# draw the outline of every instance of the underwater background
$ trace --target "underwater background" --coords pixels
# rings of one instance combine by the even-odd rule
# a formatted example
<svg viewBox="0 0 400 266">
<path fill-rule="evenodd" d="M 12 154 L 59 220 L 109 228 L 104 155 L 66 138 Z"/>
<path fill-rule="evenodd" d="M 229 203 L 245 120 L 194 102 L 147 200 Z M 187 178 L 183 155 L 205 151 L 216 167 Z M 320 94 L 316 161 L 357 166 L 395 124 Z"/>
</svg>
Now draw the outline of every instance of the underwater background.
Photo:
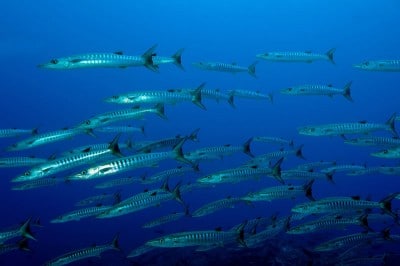
<svg viewBox="0 0 400 266">
<path fill-rule="evenodd" d="M 395 112 L 400 112 L 399 97 L 399 73 L 363 71 L 353 68 L 353 64 L 374 59 L 399 59 L 400 35 L 400 3 L 394 0 L 374 1 L 311 1 L 177 1 L 6 1 L 0 2 L 1 116 L 0 128 L 37 128 L 41 133 L 74 126 L 94 115 L 127 107 L 103 102 L 106 97 L 138 90 L 163 90 L 173 88 L 195 88 L 205 81 L 206 88 L 258 90 L 266 94 L 273 93 L 273 103 L 266 100 L 235 99 L 235 109 L 224 101 L 204 99 L 205 111 L 188 102 L 165 106 L 166 121 L 153 115 L 137 121 L 124 121 L 119 125 L 145 126 L 145 134 L 122 134 L 121 140 L 155 140 L 188 134 L 199 127 L 198 142 L 188 142 L 182 147 L 185 152 L 202 147 L 230 144 L 239 145 L 254 136 L 274 136 L 295 141 L 295 146 L 302 144 L 305 161 L 293 156 L 283 160 L 282 169 L 290 169 L 301 163 L 325 160 L 345 164 L 358 164 L 370 166 L 398 166 L 399 159 L 385 159 L 369 156 L 377 148 L 346 145 L 341 137 L 311 137 L 298 134 L 297 128 L 304 125 L 363 121 L 383 123 Z M 250 205 L 242 204 L 199 218 L 186 217 L 153 229 L 141 228 L 144 223 L 166 214 L 183 210 L 182 206 L 174 200 L 141 211 L 111 219 L 90 218 L 62 224 L 49 223 L 58 215 L 73 210 L 76 202 L 90 196 L 103 193 L 113 194 L 119 189 L 123 199 L 147 189 L 158 188 L 161 184 L 144 185 L 138 183 L 106 190 L 94 189 L 95 185 L 108 179 L 154 173 L 178 166 L 178 162 L 169 159 L 156 168 L 138 169 L 115 176 L 87 182 L 61 182 L 55 186 L 23 191 L 13 191 L 10 180 L 28 168 L 2 168 L 0 181 L 1 193 L 1 211 L 0 228 L 6 228 L 31 218 L 40 218 L 42 227 L 30 226 L 38 241 L 29 241 L 30 252 L 19 251 L 0 255 L 0 265 L 40 265 L 67 252 L 97 244 L 109 243 L 118 232 L 122 252 L 110 251 L 97 258 L 76 262 L 72 265 L 271 265 L 304 265 L 315 257 L 315 265 L 321 263 L 320 256 L 307 254 L 302 250 L 338 236 L 361 232 L 359 227 L 351 227 L 346 230 L 326 230 L 315 234 L 291 235 L 282 234 L 256 249 L 226 249 L 222 247 L 204 252 L 195 252 L 193 248 L 158 249 L 134 258 L 125 258 L 129 252 L 149 240 L 167 234 L 185 231 L 210 230 L 219 227 L 226 230 L 246 220 L 274 215 L 286 216 L 296 204 L 308 201 L 305 197 L 267 202 L 256 202 Z M 83 53 L 124 51 L 127 55 L 140 55 L 155 43 L 157 55 L 169 56 L 184 47 L 182 62 L 185 72 L 173 65 L 161 65 L 158 74 L 145 68 L 54 70 L 41 69 L 36 66 L 53 58 Z M 317 179 L 312 189 L 315 199 L 337 196 L 359 196 L 377 201 L 392 193 L 400 191 L 399 175 L 382 175 L 349 176 L 337 172 L 334 184 Z M 243 182 L 217 185 L 213 188 L 197 189 L 181 196 L 193 211 L 206 203 L 231 196 L 242 196 L 263 187 L 279 185 L 274 179 L 263 177 Z M 21 155 L 48 158 L 79 146 L 111 141 L 115 134 L 97 133 L 95 137 L 80 134 L 72 139 L 18 152 L 9 152 L 4 149 L 24 137 L 0 139 L 2 158 Z M 255 58 L 257 54 L 273 51 L 309 51 L 323 53 L 335 47 L 335 65 L 327 61 L 318 61 L 310 64 L 270 62 Z M 353 81 L 351 89 L 353 103 L 340 96 L 290 96 L 279 93 L 281 89 L 302 84 L 332 84 L 340 88 Z M 200 162 L 200 173 L 191 173 L 169 180 L 171 188 L 181 181 L 185 184 L 194 182 L 203 175 L 239 166 L 251 159 L 242 152 L 222 159 Z M 217 61 L 247 66 L 256 61 L 256 79 L 246 73 L 235 74 L 206 71 L 193 67 L 192 62 Z M 389 262 L 399 259 L 399 242 L 394 244 L 368 250 L 368 256 L 390 253 Z M 281 149 L 279 145 L 255 142 L 251 144 L 253 154 L 257 155 Z M 77 169 L 56 175 L 61 180 Z M 394 199 L 392 209 L 398 211 L 400 200 Z M 391 227 L 391 234 L 400 234 L 399 226 Z M 387 225 L 377 224 L 376 231 L 382 230 Z M 389 132 L 379 132 L 375 135 L 390 136 Z M 296 180 L 297 186 L 305 182 Z"/>
</svg>

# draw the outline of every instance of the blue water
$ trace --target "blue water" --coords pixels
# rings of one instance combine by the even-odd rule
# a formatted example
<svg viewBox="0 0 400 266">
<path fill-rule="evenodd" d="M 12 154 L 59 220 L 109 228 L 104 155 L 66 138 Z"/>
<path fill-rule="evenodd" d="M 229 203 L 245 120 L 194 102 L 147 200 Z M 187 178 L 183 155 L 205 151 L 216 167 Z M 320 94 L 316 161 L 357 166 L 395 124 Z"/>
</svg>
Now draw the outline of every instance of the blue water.
<svg viewBox="0 0 400 266">
<path fill-rule="evenodd" d="M 40 133 L 73 126 L 94 115 L 124 107 L 105 103 L 103 99 L 112 95 L 137 90 L 195 87 L 205 81 L 207 88 L 258 90 L 274 94 L 274 103 L 237 98 L 235 110 L 224 102 L 204 100 L 207 112 L 190 103 L 166 106 L 167 122 L 155 116 L 149 116 L 143 121 L 128 121 L 132 125 L 145 125 L 147 136 L 134 135 L 135 140 L 154 140 L 186 134 L 200 127 L 199 142 L 184 144 L 185 152 L 202 147 L 227 144 L 240 145 L 251 136 L 275 136 L 293 140 L 297 144 L 304 144 L 304 155 L 308 161 L 333 160 L 342 163 L 366 164 L 370 166 L 398 165 L 398 160 L 387 160 L 371 157 L 372 148 L 347 146 L 340 137 L 310 137 L 298 135 L 296 128 L 303 125 L 366 120 L 384 123 L 394 111 L 400 112 L 398 87 L 400 80 L 398 73 L 365 72 L 352 68 L 352 64 L 374 59 L 399 59 L 400 35 L 400 3 L 392 0 L 376 1 L 246 1 L 6 1 L 0 2 L 1 113 L 0 128 L 39 128 Z M 255 256 L 249 248 L 227 256 L 223 248 L 207 253 L 193 254 L 193 249 L 163 250 L 128 260 L 125 255 L 151 238 L 170 233 L 191 230 L 211 230 L 220 226 L 224 229 L 259 216 L 267 217 L 277 212 L 282 216 L 290 214 L 290 208 L 304 199 L 278 201 L 270 203 L 257 203 L 252 207 L 242 205 L 197 219 L 185 218 L 154 230 L 141 228 L 142 224 L 155 218 L 182 209 L 179 204 L 171 201 L 158 207 L 111 219 L 89 219 L 62 224 L 49 224 L 51 219 L 74 208 L 75 201 L 103 192 L 92 187 L 103 180 L 65 184 L 28 191 L 11 191 L 10 179 L 24 172 L 25 168 L 1 169 L 1 211 L 0 228 L 6 228 L 30 217 L 40 217 L 43 228 L 31 227 L 38 241 L 30 241 L 32 253 L 14 252 L 0 256 L 0 265 L 38 265 L 67 252 L 92 245 L 108 243 L 116 233 L 120 233 L 120 245 L 124 253 L 108 252 L 100 258 L 82 261 L 73 265 L 150 265 L 196 265 L 207 264 L 207 256 L 220 260 Z M 89 69 L 62 71 L 40 69 L 35 66 L 53 58 L 83 53 L 123 51 L 127 54 L 138 55 L 157 43 L 157 54 L 168 56 L 180 48 L 185 48 L 182 61 L 186 72 L 172 65 L 162 65 L 158 74 L 141 67 L 122 69 Z M 377 175 L 352 177 L 340 173 L 335 176 L 335 185 L 318 179 L 314 187 L 315 198 L 357 195 L 378 200 L 389 194 L 400 190 L 398 176 Z M 323 61 L 312 63 L 275 63 L 259 60 L 256 79 L 245 73 L 235 74 L 203 71 L 192 66 L 191 62 L 206 61 L 234 62 L 246 66 L 254 62 L 256 54 L 271 51 L 313 51 L 323 53 L 333 47 L 337 49 L 335 56 L 336 65 Z M 241 196 L 262 186 L 279 185 L 272 178 L 235 184 L 221 185 L 211 190 L 197 190 L 182 196 L 193 211 L 206 203 L 229 196 Z M 295 97 L 279 94 L 281 88 L 310 83 L 343 86 L 353 80 L 352 90 L 353 104 L 342 97 Z M 81 145 L 111 141 L 113 134 L 98 134 L 98 138 L 82 135 L 70 140 L 15 153 L 1 151 L 1 156 L 28 155 L 48 157 Z M 327 231 L 317 236 L 307 235 L 274 245 L 269 242 L 265 245 L 269 259 L 283 252 L 337 236 L 337 231 Z M 200 168 L 204 174 L 238 166 L 249 159 L 245 154 L 236 154 L 222 160 L 202 162 Z M 111 178 L 129 175 L 137 176 L 146 171 L 152 173 L 177 166 L 177 162 L 169 161 L 162 164 L 159 169 L 142 169 Z M 126 198 L 147 188 L 152 189 L 158 187 L 135 184 L 122 188 L 122 197 Z M 279 149 L 276 145 L 256 143 L 252 146 L 256 155 Z M 297 158 L 288 158 L 281 167 L 288 169 L 304 162 Z M 179 181 L 194 182 L 195 176 L 171 179 L 171 187 Z M 6 147 L 24 137 L 0 140 L 1 147 Z M 356 228 L 345 232 L 350 234 L 360 231 Z M 392 233 L 399 234 L 399 228 L 394 227 Z M 68 173 L 62 173 L 56 178 L 64 178 Z M 399 203 L 394 201 L 394 209 L 399 208 Z M 385 132 L 376 135 L 389 135 Z"/>
</svg>

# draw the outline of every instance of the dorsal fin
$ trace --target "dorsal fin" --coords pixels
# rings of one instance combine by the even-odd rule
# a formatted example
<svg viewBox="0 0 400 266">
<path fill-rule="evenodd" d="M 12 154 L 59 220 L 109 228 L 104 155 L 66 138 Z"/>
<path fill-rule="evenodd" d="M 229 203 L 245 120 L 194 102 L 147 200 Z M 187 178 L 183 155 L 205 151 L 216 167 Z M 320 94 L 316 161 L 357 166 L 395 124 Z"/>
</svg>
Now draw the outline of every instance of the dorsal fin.
<svg viewBox="0 0 400 266">
<path fill-rule="evenodd" d="M 222 231 L 222 227 L 219 227 L 215 228 L 215 231 L 219 232 Z"/>
<path fill-rule="evenodd" d="M 356 195 L 355 196 L 351 196 L 352 199 L 355 200 L 359 200 L 362 198 L 360 196 Z"/>
<path fill-rule="evenodd" d="M 357 123 L 363 124 L 366 124 L 367 122 L 367 120 L 362 120 Z"/>
<path fill-rule="evenodd" d="M 123 55 L 123 51 L 118 51 L 114 52 L 114 54 L 119 55 Z"/>
</svg>

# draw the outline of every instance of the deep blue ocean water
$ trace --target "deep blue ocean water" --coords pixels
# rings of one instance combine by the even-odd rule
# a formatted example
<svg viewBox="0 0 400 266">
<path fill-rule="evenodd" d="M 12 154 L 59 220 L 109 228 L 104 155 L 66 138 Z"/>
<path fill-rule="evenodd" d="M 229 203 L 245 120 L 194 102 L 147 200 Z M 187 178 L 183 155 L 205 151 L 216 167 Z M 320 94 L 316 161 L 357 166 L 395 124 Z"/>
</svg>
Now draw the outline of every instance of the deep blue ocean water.
<svg viewBox="0 0 400 266">
<path fill-rule="evenodd" d="M 293 140 L 296 144 L 304 144 L 304 155 L 308 161 L 335 160 L 339 163 L 398 166 L 399 160 L 379 159 L 369 155 L 373 148 L 346 145 L 340 137 L 308 137 L 297 134 L 297 127 L 312 124 L 362 121 L 384 122 L 395 112 L 400 112 L 399 90 L 400 77 L 398 73 L 368 72 L 352 68 L 353 64 L 372 59 L 399 59 L 400 33 L 400 3 L 394 0 L 376 1 L 182 1 L 4 1 L 0 2 L 1 114 L 0 128 L 39 128 L 40 133 L 74 126 L 93 115 L 126 107 L 104 103 L 103 98 L 136 90 L 196 87 L 204 81 L 207 88 L 260 90 L 274 95 L 274 104 L 259 100 L 237 99 L 235 110 L 224 102 L 205 99 L 206 112 L 189 102 L 166 106 L 167 121 L 150 115 L 145 120 L 119 124 L 145 125 L 146 135 L 134 134 L 134 140 L 153 140 L 187 134 L 199 127 L 199 143 L 185 143 L 183 150 L 188 151 L 202 147 L 227 144 L 240 145 L 252 136 L 274 136 Z M 124 255 L 152 238 L 171 233 L 192 230 L 211 230 L 217 227 L 227 229 L 247 219 L 270 216 L 277 212 L 282 216 L 290 214 L 290 208 L 305 198 L 256 203 L 252 206 L 241 205 L 200 218 L 184 218 L 153 230 L 141 228 L 142 224 L 160 216 L 183 209 L 178 203 L 173 201 L 129 215 L 103 220 L 91 218 L 63 224 L 50 224 L 50 220 L 63 213 L 74 209 L 75 201 L 104 192 L 94 189 L 94 185 L 105 180 L 71 183 L 25 191 L 12 191 L 10 179 L 24 172 L 27 168 L 3 169 L 1 173 L 1 211 L 0 228 L 6 228 L 32 217 L 40 217 L 43 228 L 31 227 L 38 241 L 30 241 L 31 252 L 14 252 L 0 256 L 0 265 L 38 265 L 72 250 L 109 242 L 116 233 L 120 233 L 120 245 L 124 253 L 108 252 L 101 257 L 79 262 L 72 265 L 204 265 L 218 262 L 232 264 L 232 257 L 238 263 L 270 263 L 279 257 L 278 265 L 290 263 L 286 252 L 294 254 L 301 247 L 309 247 L 344 233 L 339 231 L 325 231 L 319 234 L 296 237 L 282 235 L 278 241 L 267 242 L 263 251 L 247 249 L 232 252 L 221 248 L 205 253 L 194 253 L 192 249 L 165 249 L 127 260 Z M 184 72 L 173 65 L 161 65 L 159 74 L 141 67 L 122 69 L 85 69 L 60 71 L 43 69 L 35 67 L 54 58 L 82 53 L 123 51 L 130 55 L 139 55 L 154 44 L 158 44 L 157 54 L 167 56 L 184 47 L 183 59 Z M 400 189 L 399 176 L 382 175 L 348 176 L 338 172 L 334 184 L 321 180 L 316 181 L 314 192 L 315 198 L 358 195 L 378 200 Z M 335 65 L 325 61 L 311 63 L 276 63 L 258 60 L 256 79 L 245 73 L 234 74 L 204 71 L 191 66 L 196 61 L 217 61 L 247 66 L 256 60 L 255 55 L 269 51 L 313 51 L 323 53 L 335 47 Z M 240 183 L 219 185 L 213 189 L 198 190 L 182 195 L 192 211 L 206 203 L 229 196 L 241 196 L 260 187 L 279 185 L 275 180 L 268 178 Z M 114 135 L 99 133 L 97 138 L 81 134 L 73 139 L 19 152 L 0 151 L 2 157 L 21 155 L 48 157 L 82 145 L 111 141 Z M 353 80 L 352 90 L 353 104 L 340 95 L 332 98 L 321 96 L 297 97 L 280 94 L 279 89 L 310 83 L 342 86 Z M 201 174 L 171 179 L 171 184 L 193 182 L 201 175 L 239 166 L 250 158 L 239 153 L 221 160 L 200 162 Z M 137 176 L 146 171 L 150 173 L 178 166 L 173 160 L 161 163 L 160 168 L 140 169 L 106 179 L 131 175 Z M 158 187 L 135 184 L 121 188 L 122 197 L 126 198 L 147 188 L 152 189 Z M 256 155 L 280 149 L 277 145 L 253 143 L 253 151 Z M 304 162 L 294 157 L 284 161 L 282 168 L 288 169 Z M 2 149 L 22 138 L 0 139 Z M 393 250 L 393 246 L 375 251 L 374 256 Z M 343 232 L 347 234 L 359 232 L 359 228 L 353 227 Z M 400 234 L 399 227 L 393 227 L 391 233 Z M 400 206 L 398 201 L 393 203 L 394 211 Z M 63 179 L 68 173 L 64 172 L 56 177 Z M 376 135 L 389 136 L 386 131 Z M 123 141 L 130 135 L 123 135 Z"/>
</svg>

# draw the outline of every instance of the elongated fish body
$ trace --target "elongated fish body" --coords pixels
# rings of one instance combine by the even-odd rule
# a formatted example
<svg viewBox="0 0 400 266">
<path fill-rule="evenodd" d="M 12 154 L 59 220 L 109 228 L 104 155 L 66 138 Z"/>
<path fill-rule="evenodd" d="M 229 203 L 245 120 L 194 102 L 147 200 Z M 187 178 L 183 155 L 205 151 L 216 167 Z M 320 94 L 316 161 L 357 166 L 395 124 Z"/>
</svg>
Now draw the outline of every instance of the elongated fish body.
<svg viewBox="0 0 400 266">
<path fill-rule="evenodd" d="M 272 104 L 273 100 L 273 96 L 271 93 L 267 94 L 265 94 L 258 90 L 254 91 L 250 90 L 236 89 L 229 91 L 229 94 L 237 98 L 251 99 L 256 100 L 267 100 L 271 102 Z"/>
<path fill-rule="evenodd" d="M 201 92 L 203 100 L 204 98 L 216 100 L 218 102 L 222 100 L 226 100 L 232 107 L 235 107 L 234 102 L 234 97 L 233 95 L 228 93 L 229 92 L 224 92 L 219 89 L 205 89 L 203 88 Z"/>
<path fill-rule="evenodd" d="M 151 240 L 147 241 L 146 245 L 157 247 L 166 248 L 187 247 L 190 246 L 222 246 L 226 243 L 233 242 L 239 238 L 238 232 L 234 231 L 229 231 L 225 232 L 213 230 L 209 230 L 207 231 L 194 231 L 175 233 Z"/>
<path fill-rule="evenodd" d="M 333 175 L 330 173 L 325 173 L 302 170 L 295 169 L 291 169 L 289 170 L 282 170 L 281 175 L 282 179 L 286 181 L 289 180 L 299 179 L 303 180 L 318 179 L 326 179 L 329 181 L 333 181 Z"/>
<path fill-rule="evenodd" d="M 282 62 L 302 62 L 311 63 L 318 60 L 329 61 L 334 64 L 334 60 L 333 55 L 334 57 L 335 47 L 324 54 L 314 53 L 310 51 L 300 52 L 293 52 L 289 51 L 283 52 L 269 52 L 261 54 L 259 54 L 255 57 L 265 60 L 269 61 Z"/>
<path fill-rule="evenodd" d="M 230 208 L 234 208 L 236 204 L 243 202 L 245 202 L 245 200 L 241 198 L 229 197 L 224 199 L 223 199 L 212 202 L 204 205 L 198 209 L 193 212 L 191 216 L 194 217 L 200 217 L 208 215 L 218 211 L 222 209 Z"/>
<path fill-rule="evenodd" d="M 169 57 L 163 56 L 159 56 L 157 55 L 152 57 L 153 64 L 156 66 L 158 66 L 162 64 L 174 64 L 179 68 L 183 70 L 184 70 L 182 63 L 182 54 L 184 50 L 183 48 L 182 48 L 177 51 L 171 56 Z"/>
<path fill-rule="evenodd" d="M 109 53 L 92 53 L 76 55 L 54 59 L 50 60 L 50 62 L 38 65 L 39 68 L 55 69 L 64 70 L 71 69 L 94 68 L 122 68 L 138 66 L 144 66 L 149 69 L 157 72 L 158 70 L 157 66 L 153 62 L 153 57 L 155 53 L 156 45 L 147 50 L 145 53 L 140 56 L 133 56 L 125 55 L 121 52 Z"/>
<path fill-rule="evenodd" d="M 155 174 L 149 177 L 147 177 L 141 180 L 141 183 L 144 184 L 150 184 L 158 182 L 164 181 L 172 177 L 176 177 L 184 175 L 189 172 L 193 172 L 195 169 L 192 168 L 194 167 L 176 167 L 178 168 L 169 169 Z"/>
<path fill-rule="evenodd" d="M 303 135 L 314 136 L 343 136 L 349 134 L 365 134 L 376 131 L 384 130 L 391 131 L 394 136 L 397 137 L 397 133 L 395 130 L 394 120 L 395 121 L 396 114 L 393 114 L 387 122 L 383 124 L 371 123 L 364 121 L 353 123 L 340 123 L 320 125 L 300 127 L 298 130 L 299 134 Z"/>
<path fill-rule="evenodd" d="M 78 221 L 81 219 L 96 216 L 103 212 L 112 207 L 113 206 L 92 206 L 94 207 L 83 208 L 85 209 L 74 210 L 70 212 L 61 215 L 54 219 L 49 222 L 53 223 L 63 223 L 73 221 Z"/>
<path fill-rule="evenodd" d="M 292 140 L 288 140 L 277 137 L 261 136 L 257 136 L 259 137 L 253 137 L 253 141 L 257 142 L 274 143 L 274 144 L 287 145 L 291 147 L 293 147 L 293 142 Z"/>
<path fill-rule="evenodd" d="M 49 261 L 44 264 L 46 266 L 60 266 L 65 265 L 88 258 L 95 257 L 100 257 L 103 252 L 110 250 L 120 250 L 118 245 L 118 236 L 117 236 L 113 239 L 112 243 L 103 245 L 94 246 L 70 252 Z"/>
<path fill-rule="evenodd" d="M 126 178 L 120 178 L 104 182 L 96 185 L 95 188 L 98 189 L 103 189 L 115 187 L 120 186 L 130 185 L 131 184 L 140 182 L 140 179 L 137 179 L 132 177 L 128 177 Z"/>
<path fill-rule="evenodd" d="M 162 191 L 154 192 L 150 194 L 141 196 L 141 194 L 137 195 L 132 198 L 129 198 L 115 205 L 103 212 L 96 216 L 101 219 L 108 218 L 112 218 L 128 214 L 159 205 L 163 202 L 178 198 L 180 199 L 180 194 L 179 189 L 173 192 L 166 191 Z"/>
<path fill-rule="evenodd" d="M 27 157 L 2 157 L 4 158 L 0 158 L 0 168 L 22 167 L 25 166 L 32 166 L 44 163 L 48 161 L 48 160 L 43 158 Z"/>
<path fill-rule="evenodd" d="M 36 240 L 34 236 L 31 234 L 30 229 L 30 219 L 28 219 L 23 225 L 13 230 L 1 231 L 0 234 L 0 244 L 2 244 L 8 240 L 11 239 L 22 236 L 22 237 L 29 238 L 29 239 Z"/>
<path fill-rule="evenodd" d="M 61 156 L 65 156 L 64 157 L 68 156 L 82 153 L 86 153 L 90 151 L 93 151 L 104 150 L 108 148 L 110 144 L 108 143 L 99 143 L 97 144 L 87 145 L 76 148 L 73 149 L 62 153 Z M 132 145 L 131 143 L 126 143 L 128 144 L 123 143 L 119 143 L 118 145 L 120 149 L 130 149 Z"/>
<path fill-rule="evenodd" d="M 178 213 L 174 213 L 163 216 L 146 223 L 141 227 L 145 228 L 151 228 L 167 223 L 178 220 L 188 214 L 184 212 L 176 212 Z"/>
<path fill-rule="evenodd" d="M 207 109 L 202 103 L 202 90 L 206 83 L 202 83 L 197 89 L 176 89 L 160 90 L 138 91 L 120 95 L 115 95 L 111 97 L 105 99 L 106 102 L 120 104 L 134 104 L 153 103 L 174 104 L 182 102 L 191 102 L 202 109 Z"/>
<path fill-rule="evenodd" d="M 361 146 L 378 146 L 391 147 L 395 147 L 399 146 L 400 148 L 400 139 L 398 138 L 384 137 L 380 137 L 376 136 L 378 137 L 367 137 L 359 138 L 344 140 L 344 143 L 352 145 Z"/>
<path fill-rule="evenodd" d="M 400 146 L 397 146 L 399 147 L 388 149 L 387 149 L 380 151 L 371 153 L 372 156 L 381 158 L 396 159 L 400 158 Z"/>
<path fill-rule="evenodd" d="M 379 202 L 368 201 L 355 198 L 347 197 L 336 197 L 326 198 L 316 201 L 299 204 L 292 208 L 292 212 L 301 213 L 306 213 L 313 214 L 322 213 L 345 212 L 358 210 L 375 209 L 380 209 L 392 215 L 394 215 L 391 210 L 391 201 L 400 193 L 393 193 Z"/>
<path fill-rule="evenodd" d="M 330 167 L 336 165 L 336 162 L 334 161 L 318 161 L 316 162 L 312 162 L 298 165 L 296 168 L 299 170 L 309 171 L 313 171 L 317 169 L 325 168 Z"/>
<path fill-rule="evenodd" d="M 16 250 L 30 251 L 28 244 L 28 240 L 25 238 L 16 243 L 10 244 L 1 244 L 0 247 L 0 255 L 4 254 L 9 253 Z"/>
<path fill-rule="evenodd" d="M 369 242 L 382 237 L 380 233 L 356 233 L 358 234 L 354 234 L 336 238 L 320 244 L 314 248 L 314 251 L 319 252 L 323 252 L 336 250 L 341 249 L 348 248 L 353 246 L 362 244 L 364 242 Z"/>
<path fill-rule="evenodd" d="M 154 247 L 146 245 L 142 245 L 132 250 L 127 256 L 127 258 L 132 258 L 140 256 L 157 248 L 155 247 Z"/>
<path fill-rule="evenodd" d="M 354 225 L 359 225 L 365 227 L 369 230 L 368 224 L 367 215 L 363 215 L 359 217 L 343 217 L 339 215 L 335 217 L 324 218 L 312 221 L 306 223 L 291 227 L 287 232 L 289 234 L 303 234 L 314 233 L 321 230 L 339 229 L 347 226 Z"/>
<path fill-rule="evenodd" d="M 246 163 L 246 165 L 253 164 L 262 164 L 270 161 L 271 160 L 281 158 L 286 158 L 294 155 L 299 158 L 304 159 L 305 159 L 302 153 L 302 151 L 303 145 L 301 145 L 295 149 L 289 150 L 281 150 L 268 153 L 255 157 Z"/>
<path fill-rule="evenodd" d="M 100 127 L 95 129 L 96 132 L 109 133 L 134 133 L 138 132 L 144 134 L 144 127 L 135 127 L 131 126 L 127 125 L 129 126 L 116 126 Z"/>
<path fill-rule="evenodd" d="M 74 129 L 68 129 L 55 131 L 39 134 L 34 135 L 31 137 L 23 140 L 14 144 L 13 144 L 6 149 L 9 151 L 14 151 L 28 149 L 47 144 L 57 142 L 63 140 L 70 139 L 79 134 L 84 133 L 86 132 L 82 131 L 84 130 L 72 128 Z"/>
<path fill-rule="evenodd" d="M 291 217 L 286 217 L 281 219 L 280 219 L 271 225 L 267 226 L 264 230 L 257 232 L 247 238 L 246 239 L 246 246 L 252 248 L 257 247 L 261 245 L 263 245 L 266 240 L 271 239 L 275 237 L 279 234 L 283 232 L 287 229 L 290 218 Z"/>
<path fill-rule="evenodd" d="M 100 195 L 91 196 L 82 200 L 78 201 L 75 205 L 76 206 L 86 206 L 92 204 L 96 204 L 96 205 L 104 203 L 103 202 L 103 201 L 115 199 L 120 197 L 119 193 L 112 194 L 108 194 L 104 193 Z"/>
<path fill-rule="evenodd" d="M 50 160 L 43 164 L 41 164 L 27 171 L 23 174 L 12 179 L 12 182 L 21 182 L 38 179 L 60 172 L 79 166 L 85 164 L 98 160 L 102 158 L 107 158 L 112 155 L 120 155 L 119 149 L 117 141 L 119 136 L 117 136 L 109 146 L 108 149 L 102 150 L 89 151 L 85 153 L 74 154 L 69 156 L 58 158 L 59 159 Z"/>
<path fill-rule="evenodd" d="M 334 87 L 331 85 L 315 85 L 317 84 L 308 85 L 296 86 L 288 88 L 282 89 L 281 92 L 282 94 L 291 95 L 305 96 L 316 95 L 323 95 L 331 97 L 335 95 L 342 95 L 348 100 L 351 102 L 353 101 L 350 89 L 352 82 L 348 82 L 343 88 L 338 88 Z"/>
<path fill-rule="evenodd" d="M 59 183 L 59 180 L 55 178 L 42 178 L 44 179 L 40 179 L 29 181 L 16 185 L 11 188 L 13 190 L 19 190 L 19 191 L 23 190 L 27 190 L 39 188 L 44 187 L 53 186 Z"/>
<path fill-rule="evenodd" d="M 350 172 L 354 171 L 363 170 L 366 168 L 364 165 L 346 164 L 341 164 L 343 165 L 337 165 L 322 169 L 321 170 L 322 173 L 329 173 L 346 172 Z"/>
<path fill-rule="evenodd" d="M 0 129 L 0 138 L 19 137 L 17 136 L 28 134 L 34 135 L 38 134 L 38 132 L 36 128 L 34 129 L 23 129 L 12 128 L 8 129 Z"/>
<path fill-rule="evenodd" d="M 153 108 L 139 108 L 133 107 L 135 108 L 114 111 L 101 114 L 93 117 L 85 121 L 76 127 L 79 129 L 89 130 L 94 128 L 101 127 L 108 124 L 120 121 L 132 119 L 141 119 L 147 114 L 153 113 L 165 119 L 164 108 L 164 104 L 158 104 Z"/>
<path fill-rule="evenodd" d="M 271 201 L 279 199 L 293 199 L 299 196 L 304 195 L 313 201 L 315 200 L 312 195 L 312 186 L 314 178 L 302 186 L 298 186 L 288 185 L 271 187 L 255 192 L 250 193 L 241 198 L 248 201 Z"/>
<path fill-rule="evenodd" d="M 244 72 L 248 72 L 251 76 L 256 77 L 255 73 L 255 69 L 256 65 L 258 62 L 257 61 L 247 67 L 240 66 L 235 64 L 230 64 L 219 62 L 202 62 L 192 63 L 192 65 L 201 69 L 205 70 L 223 72 L 235 73 Z"/>
<path fill-rule="evenodd" d="M 365 61 L 365 62 L 353 65 L 355 68 L 363 70 L 372 71 L 393 72 L 399 72 L 400 70 L 400 60 L 374 60 L 372 61 Z"/>
</svg>

